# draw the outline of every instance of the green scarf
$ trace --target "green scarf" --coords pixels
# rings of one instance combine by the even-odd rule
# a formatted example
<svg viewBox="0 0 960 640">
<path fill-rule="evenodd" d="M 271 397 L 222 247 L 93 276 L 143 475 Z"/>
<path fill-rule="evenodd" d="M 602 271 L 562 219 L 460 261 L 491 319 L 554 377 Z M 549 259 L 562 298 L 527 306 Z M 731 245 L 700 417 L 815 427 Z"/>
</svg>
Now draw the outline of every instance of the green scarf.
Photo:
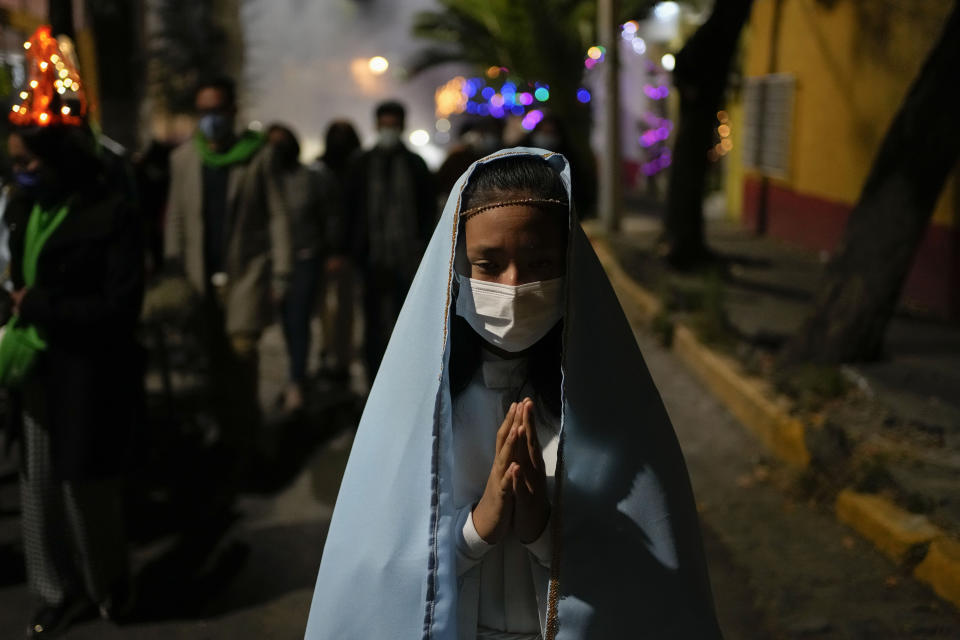
<svg viewBox="0 0 960 640">
<path fill-rule="evenodd" d="M 5 327 L 0 345 L 0 386 L 19 386 L 26 379 L 33 367 L 37 354 L 48 347 L 35 326 L 19 326 L 19 316 L 13 316 Z M 35 205 L 31 213 L 26 229 L 22 269 L 25 286 L 30 287 L 35 284 L 39 257 L 45 244 L 67 216 L 70 206 L 65 204 L 55 210 L 47 210 Z"/>
<path fill-rule="evenodd" d="M 30 287 L 35 284 L 37 267 L 40 254 L 44 245 L 53 233 L 60 225 L 68 214 L 69 205 L 65 204 L 55 210 L 42 209 L 38 203 L 32 210 L 28 223 L 25 236 L 24 252 L 22 269 L 25 286 Z"/>
<path fill-rule="evenodd" d="M 194 137 L 194 143 L 204 165 L 208 167 L 219 168 L 246 162 L 257 152 L 262 148 L 265 142 L 265 136 L 261 133 L 249 130 L 244 132 L 229 150 L 219 153 L 211 150 L 205 137 L 198 131 Z"/>
</svg>

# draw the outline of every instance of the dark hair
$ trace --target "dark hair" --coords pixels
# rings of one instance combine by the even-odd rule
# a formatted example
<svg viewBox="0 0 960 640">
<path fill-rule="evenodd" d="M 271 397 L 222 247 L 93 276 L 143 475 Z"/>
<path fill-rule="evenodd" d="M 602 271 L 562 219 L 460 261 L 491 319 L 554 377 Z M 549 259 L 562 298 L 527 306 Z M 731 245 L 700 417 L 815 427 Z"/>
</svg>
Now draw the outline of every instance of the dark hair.
<svg viewBox="0 0 960 640">
<path fill-rule="evenodd" d="M 568 201 L 567 191 L 559 174 L 542 157 L 529 155 L 508 156 L 486 163 L 478 167 L 471 176 L 468 184 L 463 192 L 462 209 L 489 204 L 508 198 L 535 197 Z"/>
<path fill-rule="evenodd" d="M 506 123 L 503 119 L 499 119 L 491 117 L 487 117 L 479 121 L 477 129 L 481 131 L 495 134 L 502 137 L 504 131 L 506 127 Z"/>
<path fill-rule="evenodd" d="M 458 128 L 457 133 L 458 138 L 462 138 L 466 134 L 479 129 L 478 123 L 472 120 L 468 120 L 460 124 Z"/>
<path fill-rule="evenodd" d="M 278 132 L 282 133 L 287 139 L 290 149 L 292 157 L 299 158 L 301 149 L 298 138 L 294 131 L 287 125 L 279 123 L 272 123 L 267 127 L 266 134 L 268 140 L 272 133 Z"/>
<path fill-rule="evenodd" d="M 224 95 L 229 106 L 236 106 L 236 99 L 237 95 L 236 84 L 234 80 L 227 76 L 221 75 L 219 76 L 210 76 L 201 78 L 197 83 L 194 94 L 195 96 L 205 89 L 216 89 L 221 91 Z"/>
<path fill-rule="evenodd" d="M 462 209 L 494 203 L 505 198 L 529 197 L 568 200 L 567 191 L 558 173 L 542 157 L 526 155 L 510 156 L 480 165 L 473 173 L 463 193 Z M 528 360 L 528 380 L 550 414 L 559 417 L 561 409 L 563 322 L 561 321 L 543 338 L 530 349 Z M 465 389 L 481 364 L 482 339 L 461 316 L 455 315 L 455 300 L 452 304 L 450 375 L 452 395 L 457 395 Z"/>
<path fill-rule="evenodd" d="M 105 179 L 104 164 L 98 152 L 98 145 L 93 133 L 88 126 L 53 125 L 44 127 L 36 126 L 14 127 L 11 133 L 19 136 L 28 150 L 35 155 L 56 174 L 60 188 L 68 192 L 91 193 L 102 187 Z"/>
<path fill-rule="evenodd" d="M 567 139 L 566 127 L 563 120 L 555 114 L 548 113 L 541 119 L 534 129 L 533 132 L 541 131 L 550 126 L 554 127 L 560 140 L 565 143 Z"/>
<path fill-rule="evenodd" d="M 346 167 L 348 160 L 361 146 L 359 137 L 351 122 L 347 120 L 335 120 L 329 124 L 325 137 L 325 147 L 322 159 L 325 164 L 336 173 L 342 172 Z"/>
<path fill-rule="evenodd" d="M 384 115 L 393 115 L 398 117 L 404 123 L 406 110 L 403 104 L 394 100 L 379 103 L 375 110 L 375 116 L 377 120 Z"/>
</svg>

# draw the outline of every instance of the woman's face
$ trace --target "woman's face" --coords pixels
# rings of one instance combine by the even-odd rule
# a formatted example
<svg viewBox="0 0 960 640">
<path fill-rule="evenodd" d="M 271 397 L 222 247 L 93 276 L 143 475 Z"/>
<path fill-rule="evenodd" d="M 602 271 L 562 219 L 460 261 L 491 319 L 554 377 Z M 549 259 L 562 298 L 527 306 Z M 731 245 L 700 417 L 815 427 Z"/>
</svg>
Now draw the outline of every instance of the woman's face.
<svg viewBox="0 0 960 640">
<path fill-rule="evenodd" d="M 30 151 L 26 146 L 20 135 L 16 133 L 12 133 L 8 139 L 8 151 L 13 170 L 16 172 L 26 172 L 39 173 L 43 167 L 41 159 Z"/>
<path fill-rule="evenodd" d="M 565 272 L 566 244 L 566 219 L 557 219 L 562 214 L 555 210 L 547 210 L 521 205 L 515 205 L 490 209 L 473 216 L 466 221 L 464 229 L 466 254 L 470 265 L 470 278 L 513 286 L 562 277 Z"/>
</svg>

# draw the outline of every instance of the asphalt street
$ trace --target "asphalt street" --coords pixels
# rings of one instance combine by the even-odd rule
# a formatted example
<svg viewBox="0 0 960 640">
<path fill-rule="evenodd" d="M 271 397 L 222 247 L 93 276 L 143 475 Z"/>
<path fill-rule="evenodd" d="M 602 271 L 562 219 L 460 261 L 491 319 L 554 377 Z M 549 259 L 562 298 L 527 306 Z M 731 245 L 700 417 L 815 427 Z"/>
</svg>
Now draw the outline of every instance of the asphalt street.
<svg viewBox="0 0 960 640">
<path fill-rule="evenodd" d="M 960 615 L 834 519 L 829 509 L 802 496 L 802 477 L 776 464 L 759 445 L 705 390 L 684 366 L 650 337 L 638 333 L 638 341 L 671 416 L 687 460 L 700 511 L 717 607 L 727 640 L 794 639 L 903 639 L 960 638 Z M 312 425 L 325 435 L 301 440 L 318 443 L 301 457 L 302 466 L 277 488 L 240 499 L 236 516 L 210 544 L 201 566 L 187 572 L 149 572 L 156 559 L 166 557 L 173 542 L 163 535 L 137 547 L 133 558 L 145 581 L 140 592 L 147 600 L 141 619 L 119 627 L 95 618 L 79 623 L 66 637 L 78 640 L 148 640 L 268 638 L 302 638 L 325 534 L 353 435 L 351 424 Z M 15 484 L 8 479 L 0 487 L 0 637 L 21 638 L 32 603 L 23 584 Z M 278 332 L 270 331 L 263 344 L 264 400 L 276 395 L 284 366 Z"/>
</svg>

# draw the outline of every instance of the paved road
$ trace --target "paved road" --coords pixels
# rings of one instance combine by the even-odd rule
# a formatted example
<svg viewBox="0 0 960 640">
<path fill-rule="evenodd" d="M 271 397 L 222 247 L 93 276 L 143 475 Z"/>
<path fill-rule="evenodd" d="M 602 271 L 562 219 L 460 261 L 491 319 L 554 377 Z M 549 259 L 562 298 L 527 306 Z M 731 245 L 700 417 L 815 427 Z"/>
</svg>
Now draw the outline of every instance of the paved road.
<svg viewBox="0 0 960 640">
<path fill-rule="evenodd" d="M 795 478 L 766 458 L 763 451 L 672 356 L 643 334 L 637 336 L 684 447 L 701 512 L 718 610 L 728 640 L 806 639 L 827 640 L 960 638 L 960 616 L 834 520 L 826 509 L 797 498 Z M 321 549 L 352 432 L 349 428 L 319 446 L 301 470 L 278 492 L 241 501 L 241 517 L 215 545 L 202 568 L 153 580 L 147 592 L 163 594 L 147 621 L 118 628 L 98 620 L 81 623 L 67 637 L 77 640 L 290 639 L 302 637 Z M 0 638 L 18 638 L 31 604 L 15 567 L 18 559 L 10 544 L 16 541 L 15 514 L 0 510 L 0 596 Z M 265 346 L 265 370 L 275 391 L 278 371 L 282 371 L 282 351 L 274 333 Z M 136 552 L 139 567 L 168 552 L 169 540 L 162 538 Z M 7 507 L 13 499 L 10 484 L 0 486 L 0 500 Z"/>
<path fill-rule="evenodd" d="M 651 338 L 638 333 L 638 341 L 672 419 L 687 460 L 702 519 L 718 611 L 727 640 L 795 639 L 846 640 L 960 638 L 960 616 L 837 521 L 829 510 L 799 497 L 803 480 L 772 462 L 759 444 L 707 392 L 671 353 L 659 347 Z"/>
</svg>

